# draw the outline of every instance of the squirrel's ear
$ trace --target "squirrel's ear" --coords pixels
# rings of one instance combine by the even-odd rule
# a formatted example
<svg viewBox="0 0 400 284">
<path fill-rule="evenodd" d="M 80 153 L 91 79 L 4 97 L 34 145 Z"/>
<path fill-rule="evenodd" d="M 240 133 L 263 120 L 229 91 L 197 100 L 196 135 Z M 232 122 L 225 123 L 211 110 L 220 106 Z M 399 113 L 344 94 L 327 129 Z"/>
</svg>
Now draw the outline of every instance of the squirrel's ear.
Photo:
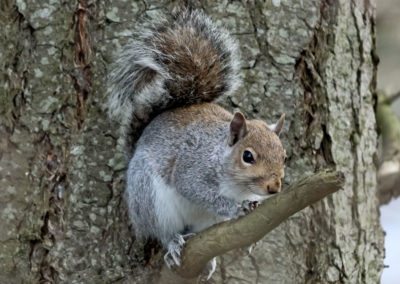
<svg viewBox="0 0 400 284">
<path fill-rule="evenodd" d="M 239 112 L 236 112 L 230 124 L 230 131 L 229 146 L 232 146 L 243 137 L 247 134 L 246 120 L 243 114 Z"/>
<path fill-rule="evenodd" d="M 279 136 L 279 134 L 280 134 L 284 124 L 285 118 L 285 113 L 283 113 L 279 119 L 275 124 L 269 125 L 269 129 L 274 132 Z"/>
</svg>

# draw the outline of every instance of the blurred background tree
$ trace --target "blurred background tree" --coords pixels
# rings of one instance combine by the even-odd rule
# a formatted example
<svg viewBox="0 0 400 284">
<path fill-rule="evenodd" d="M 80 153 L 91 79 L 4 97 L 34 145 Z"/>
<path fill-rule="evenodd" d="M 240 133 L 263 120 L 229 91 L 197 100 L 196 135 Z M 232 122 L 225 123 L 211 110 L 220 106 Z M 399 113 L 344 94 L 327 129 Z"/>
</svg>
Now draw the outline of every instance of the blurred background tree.
<svg viewBox="0 0 400 284">
<path fill-rule="evenodd" d="M 387 163 L 380 171 L 380 200 L 383 205 L 381 208 L 381 215 L 382 225 L 386 233 L 385 240 L 385 267 L 382 277 L 382 284 L 388 284 L 397 283 L 400 278 L 400 248 L 398 244 L 400 237 L 400 224 L 399 219 L 400 213 L 400 199 L 392 199 L 400 195 L 400 160 L 399 156 L 400 144 L 400 137 L 399 139 L 400 128 L 398 120 L 400 116 L 400 99 L 396 99 L 389 105 L 384 105 L 381 109 L 385 113 L 389 113 L 389 123 L 382 126 L 382 132 L 386 131 L 393 143 L 389 143 L 384 147 Z M 396 0 L 383 0 L 378 2 L 377 11 L 377 48 L 380 59 L 378 71 L 378 89 L 388 98 L 400 93 L 400 6 L 400 2 Z"/>
</svg>

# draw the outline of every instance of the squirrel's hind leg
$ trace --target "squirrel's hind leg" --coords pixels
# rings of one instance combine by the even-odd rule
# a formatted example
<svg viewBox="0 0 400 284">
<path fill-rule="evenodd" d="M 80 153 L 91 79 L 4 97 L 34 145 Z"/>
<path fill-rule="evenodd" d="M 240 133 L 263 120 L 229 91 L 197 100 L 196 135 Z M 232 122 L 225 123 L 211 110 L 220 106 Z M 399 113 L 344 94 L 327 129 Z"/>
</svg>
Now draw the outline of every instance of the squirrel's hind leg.
<svg viewBox="0 0 400 284">
<path fill-rule="evenodd" d="M 178 234 L 176 234 L 173 239 L 169 242 L 167 248 L 167 252 L 164 256 L 164 260 L 168 268 L 170 268 L 174 266 L 180 266 L 181 264 L 181 255 L 182 249 L 183 249 L 187 239 L 195 235 L 194 233 L 189 233 L 184 235 Z M 206 269 L 207 273 L 207 277 L 206 280 L 209 280 L 212 276 L 216 270 L 217 264 L 216 257 L 215 257 L 210 261 L 208 263 Z"/>
<path fill-rule="evenodd" d="M 212 276 L 216 270 L 217 264 L 216 257 L 215 257 L 210 261 L 209 261 L 207 265 L 208 273 L 206 280 L 209 280 Z"/>
<path fill-rule="evenodd" d="M 164 256 L 164 260 L 167 266 L 170 268 L 174 266 L 180 266 L 181 262 L 181 252 L 185 244 L 187 239 L 195 235 L 194 233 L 188 233 L 184 235 L 179 234 L 175 234 L 174 238 L 168 243 L 167 248 L 167 252 Z"/>
<path fill-rule="evenodd" d="M 164 260 L 167 266 L 170 268 L 174 266 L 180 266 L 181 262 L 181 252 L 185 243 L 185 241 L 182 235 L 178 234 L 176 234 L 173 239 L 169 242 L 167 248 L 167 252 L 164 256 Z"/>
</svg>

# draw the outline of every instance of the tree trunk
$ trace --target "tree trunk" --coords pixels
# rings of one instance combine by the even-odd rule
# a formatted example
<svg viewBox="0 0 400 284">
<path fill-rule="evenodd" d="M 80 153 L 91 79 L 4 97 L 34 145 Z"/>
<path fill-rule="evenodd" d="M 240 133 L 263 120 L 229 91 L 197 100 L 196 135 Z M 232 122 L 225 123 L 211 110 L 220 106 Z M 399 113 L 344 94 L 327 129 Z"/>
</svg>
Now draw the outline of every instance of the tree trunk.
<svg viewBox="0 0 400 284">
<path fill-rule="evenodd" d="M 160 269 L 162 262 L 150 257 L 155 247 L 148 244 L 145 250 L 133 237 L 126 215 L 122 196 L 126 163 L 116 125 L 108 121 L 103 108 L 107 68 L 116 50 L 130 39 L 137 19 L 144 13 L 152 16 L 155 10 L 171 8 L 170 1 L 142 1 L 104 0 L 48 1 L 2 0 L 0 4 L 0 62 L 1 66 L 0 105 L 0 283 L 147 283 Z M 327 167 L 342 171 L 346 178 L 345 189 L 298 213 L 269 234 L 256 247 L 250 256 L 244 251 L 234 251 L 220 257 L 216 273 L 210 282 L 217 283 L 378 283 L 383 266 L 383 236 L 378 217 L 378 202 L 376 196 L 376 167 L 375 162 L 377 138 L 374 112 L 376 80 L 375 35 L 375 4 L 368 0 L 230 1 L 210 1 L 195 2 L 216 20 L 226 25 L 239 40 L 242 49 L 244 86 L 241 91 L 223 101 L 229 109 L 238 108 L 251 117 L 261 117 L 272 123 L 285 111 L 287 122 L 283 139 L 288 155 L 285 183 Z"/>
</svg>

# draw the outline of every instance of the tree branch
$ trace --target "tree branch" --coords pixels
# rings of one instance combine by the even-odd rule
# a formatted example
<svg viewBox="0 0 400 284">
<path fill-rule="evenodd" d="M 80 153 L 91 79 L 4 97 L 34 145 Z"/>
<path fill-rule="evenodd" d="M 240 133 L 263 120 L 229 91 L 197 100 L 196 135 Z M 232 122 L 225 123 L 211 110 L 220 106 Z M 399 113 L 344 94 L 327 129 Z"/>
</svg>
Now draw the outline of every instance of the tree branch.
<svg viewBox="0 0 400 284">
<path fill-rule="evenodd" d="M 400 98 L 400 91 L 396 93 L 387 97 L 385 100 L 385 103 L 389 105 L 394 103 L 396 100 Z"/>
<path fill-rule="evenodd" d="M 241 218 L 217 224 L 198 234 L 188 240 L 182 253 L 182 264 L 175 271 L 178 277 L 189 278 L 197 277 L 201 273 L 208 262 L 214 257 L 225 253 L 231 250 L 249 246 L 258 241 L 290 216 L 308 206 L 320 200 L 326 196 L 339 190 L 344 185 L 344 175 L 340 172 L 324 171 L 305 178 L 291 185 L 281 193 L 274 196 L 268 199 L 251 213 Z"/>
</svg>

